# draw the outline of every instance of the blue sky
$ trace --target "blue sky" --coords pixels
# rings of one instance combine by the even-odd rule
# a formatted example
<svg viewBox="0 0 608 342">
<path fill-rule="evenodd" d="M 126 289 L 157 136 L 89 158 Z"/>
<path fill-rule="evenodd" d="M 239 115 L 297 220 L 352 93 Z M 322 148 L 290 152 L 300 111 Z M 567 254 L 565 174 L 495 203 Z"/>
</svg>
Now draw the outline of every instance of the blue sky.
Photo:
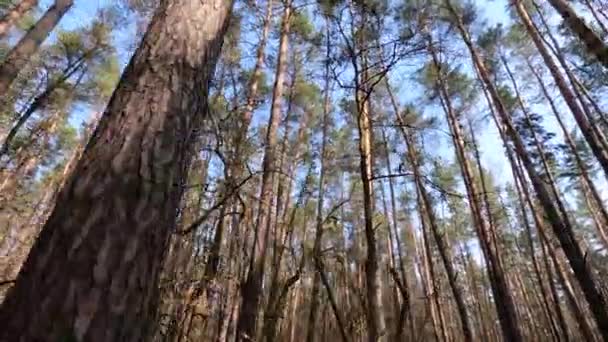
<svg viewBox="0 0 608 342">
<path fill-rule="evenodd" d="M 107 0 L 76 0 L 75 5 L 65 17 L 60 24 L 61 28 L 66 29 L 72 29 L 87 25 L 100 8 L 117 3 L 117 1 Z M 498 132 L 494 129 L 493 125 L 486 125 L 481 137 L 480 141 L 484 162 L 487 167 L 495 172 L 498 170 L 509 170 L 506 166 L 506 159 L 498 139 Z M 490 23 L 494 24 L 508 21 L 508 17 L 505 10 L 506 0 L 479 0 L 479 7 L 483 12 L 483 17 Z M 133 38 L 135 33 L 135 29 L 134 25 L 129 25 L 115 34 L 115 43 L 119 51 L 124 52 L 120 54 L 120 59 L 123 65 L 127 63 L 129 58 L 128 51 L 131 51 L 128 47 L 134 43 Z M 72 122 L 76 125 L 86 119 L 91 110 L 87 108 L 77 107 L 72 117 Z M 410 97 L 412 86 L 402 87 L 401 97 L 402 103 Z M 452 159 L 453 155 L 451 149 L 442 148 L 438 149 L 444 157 Z M 52 2 L 52 0 L 45 0 L 41 2 L 41 8 L 47 8 Z M 391 77 L 393 84 L 400 79 L 395 72 Z M 265 122 L 265 114 L 259 115 L 259 122 Z M 441 146 L 445 146 L 445 141 L 441 141 Z M 501 179 L 506 180 L 510 178 L 504 177 L 499 177 Z M 498 171 L 499 176 L 502 172 Z"/>
<path fill-rule="evenodd" d="M 504 184 L 512 180 L 511 170 L 508 164 L 500 138 L 493 122 L 486 120 L 479 127 L 484 128 L 479 130 L 479 141 L 484 167 L 491 171 L 497 183 Z M 118 2 L 110 0 L 76 0 L 74 7 L 61 23 L 60 27 L 64 29 L 72 29 L 87 25 L 96 14 L 99 9 Z M 489 24 L 508 23 L 510 19 L 506 8 L 507 0 L 477 0 L 478 8 L 482 10 L 481 17 Z M 409 77 L 413 76 L 406 71 L 395 70 L 390 76 L 392 85 L 400 85 L 400 91 L 399 95 L 401 104 L 405 104 L 409 100 L 413 100 L 422 95 L 420 90 Z M 123 66 L 127 63 L 134 45 L 135 25 L 131 23 L 116 33 L 114 38 Z M 436 141 L 426 141 L 426 149 L 432 149 L 435 154 L 450 160 L 454 160 L 454 153 L 449 137 L 438 133 Z M 561 143 L 561 136 L 558 127 L 545 105 L 533 108 L 545 117 L 545 124 L 548 129 L 557 134 L 557 138 Z M 90 115 L 91 110 L 87 108 L 77 107 L 72 116 L 72 121 L 76 126 Z M 257 111 L 253 124 L 264 125 L 268 114 L 267 105 Z M 482 97 L 478 104 L 479 113 L 473 115 L 476 119 L 482 114 L 487 114 L 487 105 Z M 476 259 L 481 260 L 480 253 L 475 240 L 472 245 Z M 43 0 L 40 7 L 44 9 L 51 4 L 53 0 Z M 608 188 L 603 177 L 599 186 L 605 193 Z M 443 114 L 439 109 L 435 114 L 443 121 Z M 253 50 L 247 49 L 243 54 L 251 55 Z M 571 119 L 566 115 L 570 127 L 574 127 Z M 258 37 L 252 36 L 251 42 L 255 42 Z M 391 157 L 394 165 L 396 160 L 396 155 Z M 271 72 L 268 79 L 272 82 L 273 76 Z M 462 51 L 463 55 L 469 56 L 467 51 Z"/>
<path fill-rule="evenodd" d="M 484 165 L 495 174 L 500 182 L 505 182 L 511 180 L 511 175 L 497 131 L 492 122 L 486 122 L 482 127 L 480 141 Z M 74 6 L 61 22 L 60 27 L 64 29 L 72 29 L 87 25 L 100 8 L 119 3 L 115 0 L 76 0 Z M 507 4 L 506 0 L 477 0 L 478 7 L 482 12 L 481 17 L 490 24 L 507 23 L 509 18 L 506 8 Z M 134 43 L 135 25 L 130 24 L 115 33 L 114 40 L 120 54 L 120 60 L 124 66 L 127 62 Z M 401 104 L 420 95 L 420 91 L 411 91 L 417 87 L 412 84 L 411 80 L 407 80 L 409 73 L 393 72 L 390 77 L 393 84 L 400 84 L 401 90 L 400 94 Z M 453 152 L 451 148 L 446 148 L 449 144 L 446 136 L 442 137 L 438 135 L 437 147 L 436 152 L 449 159 L 453 159 Z M 88 108 L 77 107 L 71 120 L 75 125 L 86 119 L 90 112 Z M 544 115 L 547 127 L 561 137 L 559 130 L 551 115 Z M 256 122 L 263 124 L 266 119 L 266 113 L 260 113 Z M 54 1 L 50 0 L 43 0 L 40 6 L 44 10 Z M 535 108 L 541 112 L 547 112 L 547 108 Z M 480 105 L 485 105 L 484 101 L 480 101 Z M 430 141 L 431 147 L 434 142 Z M 274 76 L 270 74 L 270 79 Z"/>
</svg>

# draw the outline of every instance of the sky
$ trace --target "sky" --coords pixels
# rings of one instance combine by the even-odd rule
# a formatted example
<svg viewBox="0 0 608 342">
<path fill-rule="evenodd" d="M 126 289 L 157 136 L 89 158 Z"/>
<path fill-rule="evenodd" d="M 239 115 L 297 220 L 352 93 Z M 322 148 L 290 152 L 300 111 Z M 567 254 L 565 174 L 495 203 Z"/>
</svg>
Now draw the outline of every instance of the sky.
<svg viewBox="0 0 608 342">
<path fill-rule="evenodd" d="M 116 0 L 76 0 L 75 5 L 60 23 L 61 29 L 73 29 L 87 25 L 96 14 L 99 9 L 112 4 L 116 4 Z M 502 147 L 498 139 L 498 132 L 490 125 L 484 125 L 490 129 L 484 129 L 479 141 L 484 163 L 490 170 L 508 170 Z M 482 16 L 489 23 L 494 24 L 509 21 L 506 12 L 506 0 L 478 0 L 479 7 L 482 11 Z M 114 41 L 120 53 L 120 59 L 122 66 L 127 64 L 135 32 L 135 25 L 129 25 L 115 33 Z M 71 120 L 74 125 L 78 125 L 87 118 L 90 113 L 90 108 L 78 106 L 74 111 Z M 398 87 L 403 91 L 399 94 L 402 102 L 409 99 L 408 93 L 418 95 L 410 90 L 416 86 L 404 84 L 405 86 Z M 444 156 L 451 159 L 453 153 L 450 149 L 440 148 Z M 397 71 L 390 76 L 394 84 L 401 81 Z M 53 0 L 43 0 L 40 7 L 44 9 L 52 4 Z M 265 122 L 265 115 L 260 115 L 260 122 Z M 446 142 L 440 142 L 441 146 Z M 498 179 L 510 179 L 500 177 Z"/>
<path fill-rule="evenodd" d="M 487 120 L 485 124 L 481 124 L 479 141 L 484 165 L 493 172 L 499 182 L 507 182 L 511 180 L 511 174 L 498 133 L 493 124 Z M 73 29 L 87 25 L 95 16 L 98 10 L 109 5 L 117 4 L 117 0 L 76 0 L 74 6 L 60 23 L 60 29 Z M 506 7 L 507 0 L 476 0 L 478 7 L 481 11 L 481 18 L 491 25 L 510 22 Z M 420 88 L 410 80 L 410 71 L 396 69 L 391 74 L 391 83 L 398 86 L 401 104 L 413 99 L 421 94 Z M 114 41 L 117 48 L 122 66 L 126 65 L 134 47 L 135 25 L 131 22 L 115 33 Z M 449 147 L 448 137 L 439 133 L 436 152 L 446 158 L 453 159 L 453 150 Z M 91 111 L 89 108 L 77 106 L 70 120 L 74 125 L 78 125 L 87 118 Z M 550 130 L 556 133 L 560 137 L 558 126 L 550 115 L 544 115 L 546 124 Z M 268 113 L 262 113 L 258 116 L 257 124 L 264 124 Z M 52 4 L 53 0 L 43 0 L 40 4 L 41 9 L 45 9 Z M 535 108 L 541 112 L 548 112 L 547 108 Z M 252 37 L 251 41 L 255 41 L 257 37 Z M 269 74 L 270 81 L 274 75 Z M 429 141 L 431 147 L 435 142 Z M 461 52 L 466 55 L 466 51 Z"/>
<path fill-rule="evenodd" d="M 503 185 L 512 182 L 512 175 L 499 134 L 493 122 L 486 120 L 480 126 L 478 141 L 484 167 L 492 173 L 497 184 Z M 75 0 L 75 5 L 60 23 L 60 29 L 73 29 L 87 25 L 95 16 L 99 9 L 118 2 L 114 0 Z M 511 21 L 507 13 L 507 0 L 476 0 L 478 7 L 481 11 L 480 17 L 491 26 L 501 23 L 505 24 Z M 390 75 L 391 84 L 398 85 L 400 104 L 404 104 L 408 101 L 414 100 L 422 95 L 421 88 L 411 80 L 411 71 L 395 69 Z M 116 32 L 113 38 L 119 54 L 119 58 L 123 68 L 127 64 L 133 49 L 136 29 L 134 23 L 131 22 Z M 433 153 L 439 155 L 448 160 L 454 160 L 454 152 L 448 135 L 436 134 L 437 141 L 427 141 L 425 146 L 433 148 Z M 557 134 L 557 139 L 561 140 L 560 130 L 550 114 L 548 108 L 543 106 L 533 108 L 544 116 L 546 128 Z M 76 127 L 87 119 L 91 112 L 90 108 L 76 106 L 71 117 L 71 121 Z M 265 105 L 257 111 L 255 118 L 254 125 L 264 125 L 267 119 L 269 108 Z M 474 240 L 472 245 L 474 254 L 479 261 L 481 261 L 481 253 Z M 605 196 L 608 189 L 605 181 L 602 177 L 599 186 Z M 487 114 L 487 105 L 482 97 L 479 102 L 479 108 L 483 108 L 483 114 Z M 53 0 L 42 0 L 40 6 L 43 10 L 50 6 Z M 246 48 L 243 53 L 249 55 L 254 54 L 253 49 Z M 436 114 L 444 122 L 442 111 L 438 107 Z M 259 38 L 250 32 L 252 36 L 248 41 L 255 42 Z M 397 160 L 398 156 L 393 155 L 393 165 L 398 165 Z M 274 75 L 270 71 L 268 80 L 272 81 Z M 574 126 L 572 120 L 568 120 L 570 128 Z M 468 51 L 462 51 L 463 55 L 468 56 Z M 277 40 L 275 36 L 271 35 L 271 39 Z M 449 130 L 444 126 L 444 131 Z M 480 117 L 479 113 L 475 117 Z"/>
</svg>

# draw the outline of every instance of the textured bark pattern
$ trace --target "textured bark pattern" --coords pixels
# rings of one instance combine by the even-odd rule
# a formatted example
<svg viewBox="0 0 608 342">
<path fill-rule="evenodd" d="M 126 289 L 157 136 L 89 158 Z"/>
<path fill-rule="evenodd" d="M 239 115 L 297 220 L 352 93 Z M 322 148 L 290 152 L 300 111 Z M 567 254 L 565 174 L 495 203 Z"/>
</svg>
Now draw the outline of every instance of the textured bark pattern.
<svg viewBox="0 0 608 342">
<path fill-rule="evenodd" d="M 75 170 L 59 196 L 57 204 L 27 260 L 14 288 L 0 310 L 0 341 L 76 340 L 81 341 L 139 341 L 144 339 L 155 311 L 157 287 L 156 283 L 169 236 L 174 226 L 194 135 L 206 111 L 208 86 L 221 47 L 229 16 L 231 1 L 172 0 L 162 2 L 141 45 L 130 62 L 95 132 Z"/>
<path fill-rule="evenodd" d="M 14 7 L 3 16 L 0 20 L 0 39 L 7 35 L 8 31 L 30 10 L 37 5 L 38 1 L 36 0 L 22 0 Z"/>
<path fill-rule="evenodd" d="M 33 54 L 37 52 L 40 46 L 55 27 L 64 15 L 73 5 L 73 0 L 56 0 L 54 4 L 45 13 L 40 19 L 10 51 L 0 66 L 0 95 L 4 95 L 21 70 L 27 65 Z"/>
</svg>

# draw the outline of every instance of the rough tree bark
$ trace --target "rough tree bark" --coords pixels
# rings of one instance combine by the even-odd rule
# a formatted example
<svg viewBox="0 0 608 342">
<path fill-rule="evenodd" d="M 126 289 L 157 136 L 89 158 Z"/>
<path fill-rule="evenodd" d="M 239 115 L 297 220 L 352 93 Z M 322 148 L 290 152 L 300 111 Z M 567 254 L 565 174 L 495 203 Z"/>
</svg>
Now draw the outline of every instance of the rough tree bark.
<svg viewBox="0 0 608 342">
<path fill-rule="evenodd" d="M 163 0 L 160 4 L 141 45 L 127 67 L 95 132 L 70 178 L 59 195 L 57 203 L 32 250 L 11 292 L 0 310 L 0 340 L 13 341 L 54 340 L 103 341 L 140 341 L 149 333 L 155 311 L 158 278 L 167 242 L 174 225 L 195 135 L 206 113 L 208 91 L 229 19 L 232 1 Z"/>
</svg>

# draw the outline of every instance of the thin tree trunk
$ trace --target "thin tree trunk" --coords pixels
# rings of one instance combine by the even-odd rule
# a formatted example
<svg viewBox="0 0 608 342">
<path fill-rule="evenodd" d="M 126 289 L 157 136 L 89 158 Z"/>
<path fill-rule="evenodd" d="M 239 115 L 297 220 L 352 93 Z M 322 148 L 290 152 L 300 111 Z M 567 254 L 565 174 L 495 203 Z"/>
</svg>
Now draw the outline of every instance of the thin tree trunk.
<svg viewBox="0 0 608 342">
<path fill-rule="evenodd" d="M 588 187 L 594 201 L 602 216 L 603 224 L 596 225 L 598 232 L 608 246 L 608 234 L 605 230 L 608 223 L 608 212 L 600 195 L 590 175 L 584 162 L 578 152 L 576 145 L 569 132 L 559 112 L 555 103 L 549 93 L 542 79 L 538 73 L 533 67 L 530 62 L 526 59 L 528 67 L 535 77 L 545 98 L 549 103 L 551 109 L 563 133 L 566 143 L 571 151 L 579 170 L 581 173 L 583 187 Z M 589 210 L 594 210 L 590 206 Z"/>
<path fill-rule="evenodd" d="M 573 287 L 568 278 L 568 271 L 563 266 L 559 260 L 557 253 L 548 240 L 548 238 L 544 233 L 541 233 L 542 242 L 549 253 L 554 267 L 567 299 L 569 305 L 581 332 L 586 341 L 595 341 L 597 340 L 590 325 L 587 321 L 587 316 L 584 310 L 580 305 Z"/>
<path fill-rule="evenodd" d="M 437 312 L 438 308 L 434 296 L 434 285 L 429 265 L 428 253 L 424 241 L 424 237 L 417 239 L 417 244 L 420 244 L 420 248 L 417 250 L 421 251 L 422 255 L 420 255 L 421 263 L 421 275 L 425 302 L 428 309 L 429 316 L 433 333 L 434 340 L 437 342 L 442 342 L 443 337 L 441 323 Z M 420 218 L 426 220 L 422 215 Z M 423 330 L 426 325 L 424 321 Z"/>
<path fill-rule="evenodd" d="M 287 63 L 287 56 L 289 48 L 289 39 L 291 12 L 291 0 L 284 4 L 284 9 L 281 27 L 281 32 L 270 115 L 266 137 L 263 165 L 263 171 L 257 220 L 256 220 L 251 258 L 247 278 L 241 289 L 242 302 L 237 327 L 237 341 L 256 340 L 257 321 L 262 293 L 264 269 L 267 253 L 267 245 L 269 240 L 272 221 L 272 198 L 274 197 L 273 188 L 277 154 L 277 132 L 281 115 L 281 104 L 283 99 L 284 85 Z"/>
<path fill-rule="evenodd" d="M 544 15 L 535 1 L 531 1 L 537 10 L 537 14 L 546 32 L 540 35 L 541 40 L 545 43 L 547 48 L 551 50 L 564 71 L 570 83 L 572 94 L 576 96 L 583 111 L 586 115 L 586 117 L 589 122 L 594 133 L 600 138 L 599 140 L 605 150 L 608 150 L 608 141 L 606 140 L 604 132 L 599 125 L 596 124 L 596 117 L 594 116 L 585 99 L 586 98 L 592 106 L 601 120 L 606 124 L 607 120 L 604 112 L 599 107 L 589 94 L 585 87 L 578 80 L 571 70 L 565 58 L 559 43 L 552 33 L 549 25 Z M 531 23 L 536 32 L 540 32 L 539 28 L 533 20 Z"/>
<path fill-rule="evenodd" d="M 607 145 L 606 140 L 601 132 L 594 129 L 576 100 L 575 95 L 572 93 L 559 69 L 542 40 L 527 11 L 522 2 L 518 0 L 515 6 L 518 14 L 528 34 L 529 34 L 553 77 L 559 90 L 571 111 L 588 144 L 602 167 L 608 178 L 608 152 L 605 147 Z"/>
<path fill-rule="evenodd" d="M 528 185 L 523 176 L 523 171 L 517 171 L 519 180 L 521 185 L 521 189 L 528 205 L 532 213 L 537 230 L 540 236 L 541 246 L 544 252 L 545 245 L 554 264 L 559 279 L 563 286 L 570 307 L 582 333 L 585 337 L 587 341 L 594 341 L 592 330 L 586 320 L 585 315 L 577 300 L 572 287 L 569 282 L 566 272 L 567 272 L 558 261 L 558 256 L 553 246 L 549 241 L 545 231 L 544 221 L 532 200 L 528 189 Z M 522 170 L 518 162 L 515 170 Z M 550 269 L 548 267 L 546 271 L 550 273 Z M 550 277 L 549 281 L 553 281 Z M 556 305 L 558 303 L 556 297 Z"/>
<path fill-rule="evenodd" d="M 401 276 L 405 290 L 402 294 L 404 303 L 403 302 L 404 309 L 408 311 L 405 313 L 408 320 L 409 331 L 413 340 L 416 340 L 416 333 L 414 327 L 414 320 L 411 311 L 411 303 L 410 286 L 411 282 L 406 271 L 403 249 L 399 232 L 396 223 L 396 204 L 394 187 L 392 178 L 389 178 L 389 188 L 391 196 L 391 206 L 393 217 L 393 229 L 397 244 L 397 250 L 399 261 Z M 385 78 L 385 86 L 398 123 L 401 127 L 401 131 L 404 138 L 409 137 L 408 132 L 404 126 L 402 120 L 399 106 L 396 100 L 388 79 L 389 78 Z M 410 143 L 406 139 L 408 150 L 408 155 L 410 158 L 416 155 L 409 156 Z M 387 153 L 387 161 L 389 157 Z M 389 164 L 389 169 L 391 168 Z"/>
<path fill-rule="evenodd" d="M 476 69 L 485 86 L 490 93 L 493 103 L 496 107 L 501 120 L 514 144 L 516 152 L 521 159 L 527 171 L 542 206 L 565 253 L 589 304 L 600 329 L 608 339 L 608 315 L 606 301 L 599 285 L 594 278 L 592 270 L 589 266 L 583 253 L 574 236 L 572 228 L 563 221 L 543 181 L 538 174 L 536 170 L 521 138 L 515 129 L 513 122 L 504 105 L 500 96 L 489 75 L 487 70 L 462 23 L 459 22 L 458 28 L 470 52 Z M 517 7 L 521 9 L 521 4 Z"/>
<path fill-rule="evenodd" d="M 593 5 L 591 1 L 592 0 L 583 0 L 584 3 L 587 8 L 595 20 L 597 24 L 601 29 L 604 35 L 608 35 L 608 27 L 604 24 L 602 20 L 599 16 L 598 12 Z"/>
<path fill-rule="evenodd" d="M 512 152 L 510 147 L 507 143 L 508 139 L 506 130 L 499 121 L 494 108 L 490 105 L 490 110 L 494 119 L 504 145 L 508 159 L 512 168 L 514 178 L 516 181 L 516 185 L 521 183 L 524 193 L 524 197 L 529 205 L 533 214 L 534 219 L 538 229 L 542 229 L 541 222 L 535 207 L 531 202 L 523 174 L 519 169 L 519 165 Z M 560 321 L 564 331 L 565 337 L 568 338 L 568 331 L 564 321 L 563 316 L 555 288 L 554 284 L 549 277 L 549 282 L 557 312 L 559 317 L 561 317 Z M 488 90 L 484 86 L 484 94 L 488 102 L 491 103 L 491 100 L 488 94 Z M 524 220 L 527 219 L 524 207 L 522 213 L 524 216 Z M 544 256 L 544 250 L 542 247 L 541 250 Z M 517 183 L 518 179 L 519 183 Z"/>
<path fill-rule="evenodd" d="M 273 0 L 268 0 L 262 31 L 256 54 L 256 61 L 248 87 L 247 97 L 244 110 L 242 113 L 241 120 L 235 134 L 233 155 L 230 155 L 228 159 L 226 183 L 223 196 L 231 196 L 222 207 L 219 214 L 221 218 L 225 217 L 227 209 L 235 207 L 236 188 L 244 171 L 244 162 L 243 152 L 246 139 L 255 106 L 259 88 L 259 82 L 261 75 L 264 62 L 265 50 L 270 29 L 271 23 Z M 202 285 L 204 291 L 207 283 L 213 281 L 217 274 L 220 261 L 221 249 L 224 240 L 225 224 L 225 220 L 220 219 L 218 223 L 210 250 L 206 268 L 205 284 Z M 239 228 L 235 225 L 231 228 L 235 231 Z M 233 221 L 239 221 L 236 217 Z"/>
<path fill-rule="evenodd" d="M 56 26 L 63 16 L 73 5 L 73 0 L 55 0 L 54 4 L 50 7 L 40 19 L 9 52 L 0 66 L 0 95 L 5 95 L 10 86 L 20 72 L 28 63 L 40 47 L 42 43 Z"/>
<path fill-rule="evenodd" d="M 421 219 L 423 248 L 427 280 L 428 293 L 427 294 L 431 309 L 435 316 L 436 337 L 438 342 L 442 341 L 447 342 L 449 341 L 443 313 L 442 306 L 439 300 L 440 292 L 439 281 L 437 277 L 428 234 L 428 215 L 424 217 L 424 211 L 420 210 Z M 420 192 L 418 190 L 417 194 L 419 206 L 422 207 L 420 196 Z"/>
<path fill-rule="evenodd" d="M 454 112 L 449 95 L 437 54 L 432 46 L 432 42 L 429 42 L 429 50 L 435 66 L 439 72 L 437 83 L 443 108 L 449 124 L 453 141 L 469 199 L 469 203 L 481 248 L 488 266 L 488 273 L 496 307 L 504 336 L 511 341 L 519 341 L 523 338 L 517 321 L 515 305 L 499 260 L 497 251 L 492 248 L 491 233 L 492 227 L 484 217 L 477 197 L 479 192 L 473 178 L 473 173 L 465 152 L 465 144 L 458 120 Z M 461 31 L 466 33 L 463 26 Z M 455 11 L 453 16 L 457 17 Z M 449 0 L 445 2 L 449 5 Z"/>
<path fill-rule="evenodd" d="M 516 190 L 518 196 L 521 213 L 526 233 L 526 237 L 529 245 L 533 268 L 534 272 L 541 294 L 542 303 L 544 306 L 548 315 L 549 321 L 553 329 L 557 330 L 557 328 L 552 315 L 549 302 L 549 297 L 543 284 L 543 280 L 540 265 L 536 256 L 531 226 L 526 210 L 520 184 L 522 181 L 520 180 L 521 176 L 513 161 L 511 165 L 514 177 Z M 566 341 L 569 341 L 567 325 L 558 302 L 555 302 L 557 319 L 562 333 Z M 548 281 L 549 281 L 552 293 L 554 289 L 552 281 L 550 277 Z M 511 155 L 511 150 L 507 151 Z M 510 160 L 513 160 L 512 156 L 510 156 Z"/>
<path fill-rule="evenodd" d="M 299 279 L 303 269 L 305 260 L 304 255 L 301 259 L 300 264 L 294 275 L 282 282 L 280 280 L 280 272 L 284 248 L 282 246 L 287 246 L 292 237 L 295 224 L 295 219 L 297 210 L 305 206 L 309 199 L 308 184 L 308 180 L 312 171 L 312 164 L 311 164 L 300 192 L 297 203 L 291 212 L 289 219 L 284 219 L 286 228 L 286 232 L 283 234 L 282 245 L 274 247 L 276 256 L 273 261 L 273 272 L 271 277 L 270 288 L 264 318 L 262 338 L 268 342 L 273 341 L 277 337 L 277 333 L 279 326 L 279 317 L 282 317 L 285 306 L 287 294 L 289 290 Z M 301 128 L 306 128 L 306 121 L 304 118 L 301 122 Z M 303 230 L 303 240 L 306 241 L 306 228 L 304 225 Z M 304 145 L 300 140 L 295 145 L 300 146 Z M 294 178 L 290 174 L 289 179 Z M 288 232 L 287 227 L 290 227 Z"/>
<path fill-rule="evenodd" d="M 393 241 L 393 231 L 392 229 L 394 217 L 390 215 L 386 195 L 385 187 L 381 185 L 380 189 L 382 201 L 383 214 L 387 221 L 386 226 L 388 234 L 386 236 L 386 247 L 388 250 L 388 264 L 386 268 L 388 272 L 384 272 L 384 282 L 389 283 L 391 270 L 395 270 L 396 260 Z M 389 335 L 389 340 L 394 340 L 403 328 L 405 320 L 398 319 L 404 307 L 401 303 L 397 282 L 392 286 L 390 286 L 392 294 L 391 299 L 391 311 L 393 314 L 387 321 L 391 321 L 394 322 L 394 334 Z M 387 173 L 391 173 L 390 160 L 390 152 L 385 130 L 382 130 L 382 135 L 383 151 L 385 152 Z M 389 187 L 392 186 L 391 178 L 389 178 Z M 391 329 L 387 322 L 387 330 L 390 331 Z"/>
<path fill-rule="evenodd" d="M 330 63 L 331 45 L 329 27 L 329 22 L 326 22 L 326 53 L 325 74 L 324 97 L 324 104 L 322 118 L 322 133 L 319 176 L 316 215 L 315 237 L 313 244 L 313 263 L 320 263 L 323 232 L 323 212 L 325 188 L 325 183 L 326 161 L 329 118 L 331 106 L 330 97 Z M 310 300 L 310 308 L 306 331 L 306 342 L 313 342 L 316 331 L 317 313 L 319 305 L 320 279 L 319 271 L 322 268 L 317 265 L 314 272 Z"/>
<path fill-rule="evenodd" d="M 608 46 L 602 40 L 585 22 L 582 18 L 578 16 L 571 6 L 569 6 L 567 2 L 563 0 L 547 0 L 561 16 L 564 21 L 567 25 L 579 38 L 583 42 L 587 48 L 589 53 L 593 54 L 604 66 L 608 68 Z"/>
<path fill-rule="evenodd" d="M 448 281 L 456 304 L 463 333 L 464 341 L 473 341 L 473 334 L 469 320 L 463 294 L 464 290 L 459 287 L 456 278 L 457 274 L 452 263 L 452 258 L 451 253 L 444 240 L 444 236 L 440 231 L 430 197 L 423 181 L 413 139 L 407 130 L 399 112 L 396 102 L 392 99 L 397 118 L 397 122 L 400 127 L 403 137 L 406 143 L 408 160 L 413 170 L 416 187 L 420 194 L 421 198 L 421 206 L 419 210 L 427 215 L 430 227 L 447 275 Z M 392 97 L 392 93 L 389 89 L 389 96 Z"/>
<path fill-rule="evenodd" d="M 78 72 L 82 70 L 86 59 L 90 58 L 97 50 L 97 48 L 93 48 L 85 53 L 64 69 L 61 76 L 57 79 L 51 82 L 44 91 L 35 97 L 24 112 L 19 117 L 17 121 L 9 131 L 4 139 L 0 148 L 0 157 L 1 157 L 8 153 L 10 147 L 20 130 L 27 122 L 31 118 L 33 114 L 47 106 L 55 90 L 64 84 L 67 80 Z M 79 85 L 79 84 L 82 79 L 80 76 L 76 83 L 71 87 L 74 88 Z"/>
<path fill-rule="evenodd" d="M 15 286 L 0 309 L 0 319 L 3 323 L 0 340 L 14 341 L 37 340 L 140 341 L 150 332 L 157 301 L 157 281 L 169 236 L 174 226 L 195 136 L 207 107 L 208 86 L 219 54 L 232 5 L 230 1 L 212 3 L 195 1 L 178 0 L 161 2 L 141 45 L 127 67 L 97 129 L 72 175 L 59 196 L 56 206 L 44 227 L 18 278 Z"/>
<path fill-rule="evenodd" d="M 383 311 L 382 310 L 382 299 L 379 268 L 378 251 L 378 244 L 376 236 L 376 228 L 373 223 L 374 211 L 374 197 L 372 168 L 373 162 L 372 158 L 373 154 L 372 149 L 372 130 L 369 103 L 366 93 L 363 89 L 357 89 L 356 99 L 358 111 L 357 117 L 359 137 L 360 171 L 361 178 L 363 185 L 363 203 L 365 235 L 365 239 L 367 243 L 367 255 L 365 265 L 365 277 L 367 301 L 368 309 L 367 313 L 368 321 L 368 342 L 374 342 L 385 341 L 387 337 Z M 362 84 L 366 81 L 364 75 Z"/>
<path fill-rule="evenodd" d="M 335 296 L 332 290 L 331 285 L 328 280 L 324 270 L 324 266 L 322 261 L 315 264 L 316 271 L 319 273 L 320 279 L 326 290 L 329 302 L 331 307 L 339 329 L 341 338 L 343 342 L 348 342 L 349 340 L 348 335 L 346 331 L 345 322 L 337 303 Z"/>
<path fill-rule="evenodd" d="M 18 4 L 9 10 L 0 20 L 0 39 L 4 38 L 8 33 L 11 28 L 20 20 L 24 17 L 24 15 L 28 12 L 38 4 L 38 0 L 21 0 Z"/>
<path fill-rule="evenodd" d="M 560 304 L 560 300 L 558 291 L 554 281 L 553 274 L 549 260 L 542 241 L 540 241 L 540 247 L 543 259 L 544 267 L 545 267 L 553 304 L 556 312 L 560 320 L 560 324 L 562 327 L 563 333 L 566 341 L 570 341 L 570 331 L 569 326 L 566 320 L 565 314 Z M 586 329 L 588 326 L 585 319 L 585 327 L 581 328 L 581 330 Z"/>
</svg>

